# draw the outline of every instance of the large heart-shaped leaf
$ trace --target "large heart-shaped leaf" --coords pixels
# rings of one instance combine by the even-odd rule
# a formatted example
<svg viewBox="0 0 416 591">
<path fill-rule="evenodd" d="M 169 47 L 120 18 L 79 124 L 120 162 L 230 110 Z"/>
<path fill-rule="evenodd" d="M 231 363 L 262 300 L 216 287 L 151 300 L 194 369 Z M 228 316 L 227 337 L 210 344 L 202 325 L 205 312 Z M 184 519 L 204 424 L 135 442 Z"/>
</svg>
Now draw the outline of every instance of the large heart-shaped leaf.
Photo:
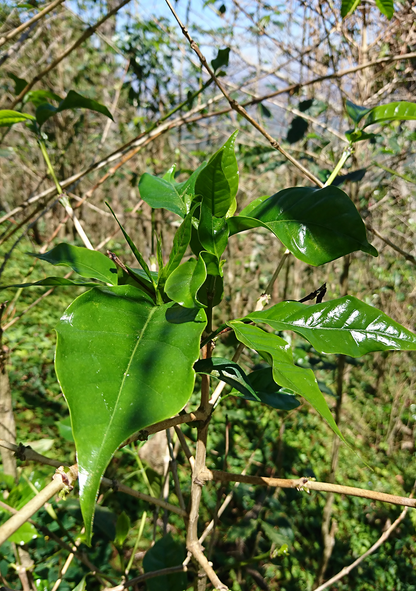
<svg viewBox="0 0 416 591">
<path fill-rule="evenodd" d="M 185 309 L 173 303 L 156 306 L 141 291 L 127 285 L 93 289 L 77 298 L 68 308 L 57 326 L 58 339 L 55 362 L 57 375 L 70 409 L 72 426 L 78 457 L 81 507 L 86 527 L 86 539 L 90 540 L 95 500 L 102 476 L 113 454 L 122 442 L 135 432 L 177 413 L 184 407 L 193 390 L 195 375 L 193 365 L 199 356 L 200 338 L 207 321 L 203 309 Z"/>
<path fill-rule="evenodd" d="M 335 353 L 358 357 L 369 352 L 389 350 L 416 350 L 416 335 L 408 330 L 379 310 L 363 302 L 352 296 L 347 296 L 334 300 L 313 305 L 308 305 L 297 302 L 282 302 L 266 310 L 250 314 L 248 318 L 257 323 L 264 322 L 276 330 L 291 330 L 301 335 L 312 344 L 316 350 L 325 353 Z"/>
<path fill-rule="evenodd" d="M 89 278 L 94 278 L 113 285 L 117 285 L 117 267 L 113 261 L 100 252 L 81 247 L 63 243 L 58 245 L 48 252 L 43 254 L 29 253 L 32 256 L 48 262 L 56 266 L 64 266 L 69 267 L 82 276 Z"/>
<path fill-rule="evenodd" d="M 291 188 L 283 190 L 264 201 L 250 212 L 250 218 L 244 217 L 239 226 L 239 217 L 228 220 L 231 235 L 251 225 L 255 228 L 255 222 L 249 222 L 249 218 L 262 222 L 257 225 L 268 227 L 297 258 L 311 265 L 318 266 L 357 250 L 361 250 L 376 257 L 378 252 L 367 240 L 365 225 L 350 198 L 339 187 L 329 186 L 321 189 L 302 187 Z"/>
<path fill-rule="evenodd" d="M 238 188 L 239 173 L 236 159 L 234 149 L 237 131 L 232 134 L 223 147 L 212 156 L 206 166 L 199 174 L 196 182 L 195 189 L 196 194 L 202 196 L 202 200 L 214 217 L 220 218 L 226 215 L 234 203 Z"/>
<path fill-rule="evenodd" d="M 233 329 L 238 340 L 248 347 L 257 351 L 273 368 L 273 378 L 277 384 L 296 392 L 306 399 L 324 419 L 336 434 L 345 441 L 339 429 L 334 420 L 323 395 L 319 389 L 314 373 L 309 369 L 304 369 L 294 365 L 291 350 L 289 344 L 277 335 L 263 331 L 259 327 L 237 321 L 232 321 L 227 324 Z"/>
<path fill-rule="evenodd" d="M 404 101 L 399 101 L 375 107 L 371 109 L 364 122 L 363 128 L 376 123 L 380 123 L 391 120 L 416 120 L 416 103 Z"/>
</svg>

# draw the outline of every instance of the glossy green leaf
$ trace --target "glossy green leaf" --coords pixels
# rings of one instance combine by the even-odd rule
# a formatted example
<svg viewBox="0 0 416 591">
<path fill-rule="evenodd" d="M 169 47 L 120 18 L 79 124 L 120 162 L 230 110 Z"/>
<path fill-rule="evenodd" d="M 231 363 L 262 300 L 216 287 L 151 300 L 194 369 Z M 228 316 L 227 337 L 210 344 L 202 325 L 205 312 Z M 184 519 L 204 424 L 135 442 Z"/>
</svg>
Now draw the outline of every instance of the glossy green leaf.
<svg viewBox="0 0 416 591">
<path fill-rule="evenodd" d="M 0 127 L 8 127 L 19 122 L 34 121 L 35 117 L 29 114 L 15 111 L 11 110 L 0 110 Z"/>
<path fill-rule="evenodd" d="M 201 211 L 198 229 L 198 237 L 201 244 L 206 251 L 214 255 L 219 259 L 227 246 L 229 230 L 225 216 L 220 218 L 213 215 L 207 203 L 201 202 Z"/>
<path fill-rule="evenodd" d="M 167 279 L 175 269 L 179 266 L 184 255 L 189 245 L 192 231 L 192 220 L 194 209 L 190 213 L 186 215 L 182 223 L 177 230 L 174 237 L 173 244 L 168 263 L 159 274 L 158 285 L 158 289 L 163 289 Z"/>
<path fill-rule="evenodd" d="M 192 258 L 179 266 L 170 274 L 165 284 L 165 292 L 169 298 L 186 308 L 194 308 L 204 306 L 198 299 L 196 294 L 204 283 L 207 276 L 206 266 L 201 256 L 197 260 Z"/>
<path fill-rule="evenodd" d="M 255 391 L 252 387 L 243 369 L 236 363 L 224 358 L 216 357 L 198 360 L 194 366 L 194 370 L 198 373 L 210 375 L 232 386 L 239 392 L 246 396 L 250 396 L 253 399 L 258 401 L 260 400 Z"/>
<path fill-rule="evenodd" d="M 250 217 L 259 221 L 259 225 L 268 227 L 297 258 L 313 266 L 318 266 L 355 251 L 360 250 L 374 256 L 378 254 L 375 248 L 368 243 L 364 224 L 356 208 L 348 196 L 339 187 L 329 186 L 321 189 L 306 187 L 299 187 L 282 190 L 263 202 L 251 211 Z M 248 226 L 248 219 L 237 216 L 228 221 L 231 234 L 241 230 L 237 225 Z M 254 222 L 249 223 L 255 227 Z"/>
<path fill-rule="evenodd" d="M 61 277 L 50 277 L 31 283 L 16 284 L 4 285 L 0 285 L 0 291 L 5 289 L 12 288 L 22 288 L 40 286 L 58 287 L 59 286 L 78 286 L 91 287 L 95 287 L 99 284 L 91 282 L 75 281 Z"/>
<path fill-rule="evenodd" d="M 123 511 L 117 518 L 115 539 L 114 540 L 116 545 L 122 546 L 129 532 L 131 526 L 131 522 L 129 516 Z"/>
<path fill-rule="evenodd" d="M 238 340 L 248 347 L 255 350 L 273 367 L 273 378 L 276 383 L 299 394 L 309 402 L 328 424 L 335 433 L 344 439 L 334 420 L 323 395 L 320 391 L 314 373 L 309 369 L 304 369 L 294 365 L 291 350 L 289 344 L 277 335 L 263 331 L 259 327 L 237 321 L 227 323 L 233 329 Z"/>
<path fill-rule="evenodd" d="M 379 106 L 373 108 L 366 117 L 363 126 L 364 128 L 370 125 L 392 120 L 416 120 L 416 103 L 404 101 L 401 101 Z"/>
<path fill-rule="evenodd" d="M 128 244 L 136 259 L 139 263 L 156 290 L 156 281 L 151 273 L 149 268 L 143 257 L 130 237 L 127 233 L 124 228 L 119 221 L 116 216 L 110 205 L 106 202 L 107 207 L 109 208 L 113 216 L 117 222 Z"/>
<path fill-rule="evenodd" d="M 84 576 L 81 580 L 74 588 L 72 591 L 85 591 L 86 587 L 86 576 L 88 575 L 84 575 Z"/>
<path fill-rule="evenodd" d="M 86 538 L 89 543 L 95 502 L 101 478 L 113 454 L 122 442 L 135 432 L 175 414 L 183 408 L 193 391 L 195 376 L 193 365 L 199 357 L 200 339 L 206 324 L 206 316 L 202 309 L 184 309 L 173 303 L 156 306 L 140 291 L 130 286 L 118 286 L 92 289 L 79 297 L 69 306 L 56 328 L 58 336 L 55 363 L 57 376 L 70 409 L 72 426 L 77 452 L 79 470 L 80 502 L 86 528 Z"/>
<path fill-rule="evenodd" d="M 362 0 L 342 0 L 341 9 L 341 14 L 342 18 L 344 18 L 349 15 L 354 13 L 356 9 L 360 4 Z"/>
<path fill-rule="evenodd" d="M 392 17 L 394 13 L 394 5 L 393 0 L 376 0 L 376 4 L 382 14 L 383 14 L 390 20 Z"/>
<path fill-rule="evenodd" d="M 259 206 L 263 202 L 271 196 L 269 195 L 263 195 L 258 197 L 252 201 L 244 208 L 241 211 L 238 217 L 243 216 L 250 216 L 252 210 Z"/>
<path fill-rule="evenodd" d="M 230 48 L 226 48 L 222 49 L 218 49 L 217 55 L 212 61 L 211 59 L 211 64 L 214 71 L 215 72 L 221 68 L 226 67 L 229 65 L 229 60 Z"/>
<path fill-rule="evenodd" d="M 211 212 L 212 216 L 220 218 L 227 214 L 235 199 L 237 192 L 239 175 L 237 163 L 234 150 L 236 136 L 238 132 L 236 131 L 230 137 L 224 145 L 212 156 L 204 169 L 199 174 L 195 186 L 195 191 L 197 195 L 201 195 L 203 202 Z"/>
<path fill-rule="evenodd" d="M 145 573 L 159 571 L 171 567 L 180 566 L 185 558 L 185 548 L 182 543 L 173 539 L 170 533 L 159 540 L 147 551 L 143 560 L 143 566 Z M 185 591 L 188 587 L 187 578 L 186 574 L 182 572 L 178 572 L 160 576 L 146 580 L 146 586 L 148 591 Z"/>
<path fill-rule="evenodd" d="M 347 113 L 356 125 L 361 121 L 361 119 L 371 111 L 371 108 L 369 108 L 357 105 L 348 99 L 347 98 L 345 106 Z"/>
<path fill-rule="evenodd" d="M 144 173 L 140 178 L 139 187 L 141 198 L 149 205 L 153 208 L 164 208 L 182 217 L 184 217 L 186 213 L 186 208 L 183 200 L 174 184 L 170 181 L 153 176 L 148 173 Z"/>
<path fill-rule="evenodd" d="M 79 247 L 68 244 L 61 243 L 45 254 L 28 253 L 35 257 L 57 266 L 65 266 L 71 268 L 80 275 L 84 277 L 97 279 L 106 283 L 117 284 L 117 267 L 113 261 L 103 254 L 83 247 Z"/>
<path fill-rule="evenodd" d="M 46 102 L 42 102 L 36 109 L 36 120 L 40 127 L 51 117 L 57 113 L 57 107 L 54 106 Z"/>
<path fill-rule="evenodd" d="M 416 335 L 411 332 L 390 318 L 384 313 L 352 296 L 346 296 L 335 300 L 313 305 L 308 305 L 297 302 L 282 302 L 266 310 L 250 314 L 248 318 L 256 323 L 263 322 L 269 325 L 275 330 L 291 330 L 302 336 L 311 343 L 316 350 L 325 353 L 335 353 L 358 357 L 369 352 L 389 350 L 416 350 Z"/>
<path fill-rule="evenodd" d="M 242 397 L 247 400 L 254 401 L 258 400 L 262 403 L 276 409 L 285 410 L 291 410 L 298 407 L 300 404 L 292 391 L 286 388 L 280 388 L 273 379 L 272 368 L 268 367 L 263 369 L 257 370 L 251 373 L 246 376 L 248 381 L 255 392 L 257 398 L 247 394 L 243 395 L 237 390 L 232 390 L 230 395 Z"/>
</svg>

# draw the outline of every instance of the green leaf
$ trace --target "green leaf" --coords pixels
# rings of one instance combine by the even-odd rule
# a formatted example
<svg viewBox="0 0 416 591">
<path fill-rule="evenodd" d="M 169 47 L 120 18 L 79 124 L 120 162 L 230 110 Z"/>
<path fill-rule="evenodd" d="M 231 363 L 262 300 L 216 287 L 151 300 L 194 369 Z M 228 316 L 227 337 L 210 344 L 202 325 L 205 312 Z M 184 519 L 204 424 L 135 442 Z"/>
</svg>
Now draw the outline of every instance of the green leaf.
<svg viewBox="0 0 416 591">
<path fill-rule="evenodd" d="M 212 156 L 204 169 L 200 172 L 196 181 L 195 188 L 196 195 L 202 195 L 202 201 L 212 213 L 212 216 L 220 218 L 227 214 L 235 199 L 237 193 L 239 173 L 234 150 L 236 136 L 238 132 L 236 130 L 221 148 Z"/>
<path fill-rule="evenodd" d="M 71 268 L 80 275 L 87 278 L 94 278 L 113 285 L 117 285 L 117 267 L 113 261 L 103 254 L 83 247 L 79 247 L 68 244 L 61 243 L 45 254 L 28 253 L 30 255 L 56 266 L 65 266 Z"/>
<path fill-rule="evenodd" d="M 171 567 L 180 566 L 185 558 L 185 549 L 182 543 L 174 540 L 170 534 L 168 534 L 156 542 L 146 553 L 143 560 L 143 566 L 145 573 L 157 571 Z M 146 585 L 148 591 L 182 591 L 188 588 L 186 573 L 180 572 L 167 575 L 163 575 L 147 580 Z"/>
<path fill-rule="evenodd" d="M 21 122 L 30 121 L 34 121 L 35 117 L 27 113 L 23 113 L 11 110 L 0 110 L 0 127 L 8 127 L 14 124 Z"/>
<path fill-rule="evenodd" d="M 57 112 L 57 108 L 46 102 L 42 102 L 36 109 L 36 120 L 39 126 L 42 126 L 50 117 L 54 116 Z"/>
<path fill-rule="evenodd" d="M 68 417 L 57 422 L 55 424 L 58 429 L 58 430 L 60 437 L 69 442 L 74 443 L 74 439 L 73 437 L 71 423 L 69 415 Z"/>
<path fill-rule="evenodd" d="M 129 516 L 123 511 L 118 517 L 116 526 L 115 545 L 122 546 L 129 532 L 131 526 L 131 522 Z"/>
<path fill-rule="evenodd" d="M 368 140 L 373 138 L 377 138 L 378 134 L 371 133 L 367 133 L 363 131 L 360 129 L 356 129 L 354 130 L 350 130 L 345 133 L 346 138 L 347 137 L 348 141 L 352 143 L 356 143 L 360 141 Z"/>
<path fill-rule="evenodd" d="M 117 218 L 115 214 L 110 205 L 106 202 L 107 207 L 109 208 L 113 216 L 117 222 L 126 240 L 136 259 L 139 263 L 149 279 L 155 289 L 156 289 L 156 282 L 147 264 L 139 251 Z"/>
<path fill-rule="evenodd" d="M 351 101 L 347 99 L 345 105 L 347 113 L 357 126 L 361 119 L 371 111 L 371 108 L 363 107 L 355 104 Z"/>
<path fill-rule="evenodd" d="M 260 400 L 264 404 L 276 409 L 287 410 L 291 410 L 298 407 L 300 403 L 294 395 L 293 391 L 286 388 L 280 388 L 273 379 L 272 368 L 268 367 L 263 369 L 257 370 L 247 375 L 247 379 L 256 394 L 257 399 L 250 395 L 242 395 L 238 390 L 232 390 L 230 395 L 239 396 L 247 400 L 254 401 Z"/>
<path fill-rule="evenodd" d="M 38 533 L 35 527 L 30 523 L 26 522 L 15 531 L 12 535 L 8 537 L 8 541 L 20 545 L 27 544 L 34 539 L 38 537 Z"/>
<path fill-rule="evenodd" d="M 215 72 L 221 68 L 223 67 L 227 67 L 229 64 L 229 60 L 230 48 L 226 48 L 222 49 L 219 49 L 216 57 L 212 60 L 211 59 L 211 64 L 214 71 Z"/>
<path fill-rule="evenodd" d="M 86 587 L 86 576 L 88 575 L 84 575 L 84 576 L 81 580 L 74 588 L 72 591 L 85 591 Z"/>
<path fill-rule="evenodd" d="M 198 291 L 204 283 L 207 276 L 206 266 L 202 257 L 199 257 L 198 260 L 192 258 L 179 266 L 170 274 L 165 284 L 165 292 L 169 298 L 186 308 L 202 307 L 204 305 L 198 300 L 197 295 Z"/>
<path fill-rule="evenodd" d="M 359 5 L 361 2 L 361 0 L 342 0 L 341 9 L 341 14 L 342 18 L 344 18 L 349 15 L 354 13 L 356 9 Z"/>
<path fill-rule="evenodd" d="M 181 217 L 184 217 L 186 213 L 185 203 L 179 194 L 177 188 L 171 181 L 166 180 L 153 176 L 148 173 L 144 173 L 141 178 L 139 184 L 140 197 L 149 205 L 153 208 L 163 208 L 173 212 Z"/>
<path fill-rule="evenodd" d="M 290 188 L 281 191 L 264 201 L 250 213 L 250 217 L 259 221 L 259 226 L 268 227 L 297 258 L 312 266 L 318 266 L 355 251 L 360 250 L 374 256 L 378 254 L 375 248 L 368 243 L 364 223 L 350 198 L 339 187 L 330 186 L 320 189 L 305 187 Z M 240 220 L 238 216 L 229 220 L 230 235 L 245 229 L 250 225 L 255 228 L 255 223 L 246 218 Z"/>
<path fill-rule="evenodd" d="M 60 103 L 57 108 L 50 105 L 46 106 L 47 102 L 39 106 L 36 112 L 36 118 L 40 126 L 48 119 L 55 114 L 65 110 L 81 108 L 91 110 L 102 114 L 114 121 L 113 117 L 109 110 L 102 104 L 94 100 L 87 98 L 72 90 L 70 90 L 65 98 Z"/>
<path fill-rule="evenodd" d="M 202 201 L 200 219 L 198 229 L 198 237 L 201 244 L 206 251 L 214 255 L 219 259 L 223 253 L 227 245 L 228 241 L 229 230 L 225 216 L 220 218 L 212 215 L 210 207 Z"/>
<path fill-rule="evenodd" d="M 10 72 L 7 73 L 7 74 L 9 78 L 10 78 L 14 81 L 15 85 L 14 93 L 15 95 L 19 95 L 24 88 L 28 85 L 28 82 L 24 79 L 20 78 L 14 74 Z"/>
<path fill-rule="evenodd" d="M 393 0 L 376 0 L 376 4 L 382 14 L 383 14 L 390 20 L 392 17 L 394 13 L 394 5 Z"/>
<path fill-rule="evenodd" d="M 259 103 L 259 107 L 260 115 L 267 118 L 271 118 L 272 117 L 272 113 L 271 112 L 263 103 Z"/>
<path fill-rule="evenodd" d="M 370 125 L 392 120 L 416 120 L 416 103 L 404 101 L 399 101 L 375 107 L 371 109 L 366 118 L 363 126 L 364 128 Z"/>
<path fill-rule="evenodd" d="M 227 324 L 233 329 L 238 340 L 248 347 L 257 351 L 273 368 L 273 378 L 276 383 L 299 394 L 309 402 L 341 439 L 345 441 L 339 429 L 334 420 L 323 395 L 320 391 L 312 370 L 300 368 L 294 364 L 289 344 L 281 338 L 274 334 L 268 333 L 255 326 L 236 321 L 232 321 Z"/>
<path fill-rule="evenodd" d="M 308 305 L 297 302 L 282 302 L 266 310 L 259 312 L 254 312 L 247 317 L 256 323 L 263 322 L 269 325 L 275 330 L 291 330 L 302 336 L 311 343 L 316 350 L 323 353 L 335 353 L 358 357 L 369 352 L 389 350 L 416 350 L 416 335 L 408 330 L 379 310 L 363 302 L 352 296 L 347 296 L 333 300 L 313 305 Z"/>
<path fill-rule="evenodd" d="M 194 364 L 194 370 L 198 373 L 210 375 L 230 385 L 242 394 L 258 401 L 260 400 L 250 383 L 243 369 L 236 363 L 224 358 L 216 357 L 211 357 L 213 358 L 201 359 Z"/>
<path fill-rule="evenodd" d="M 98 284 L 92 282 L 74 281 L 61 277 L 50 277 L 31 283 L 30 283 L 3 285 L 0 286 L 0 291 L 5 289 L 12 288 L 22 288 L 38 286 L 47 286 L 51 287 L 64 286 L 76 286 L 93 287 L 97 287 Z"/>
<path fill-rule="evenodd" d="M 159 276 L 158 283 L 158 288 L 163 290 L 167 279 L 171 274 L 179 265 L 187 249 L 190 242 L 192 230 L 192 219 L 195 207 L 191 212 L 187 214 L 182 223 L 177 230 L 174 237 L 172 248 L 167 265 L 164 267 Z"/>
<path fill-rule="evenodd" d="M 24 99 L 24 103 L 30 102 L 37 108 L 42 104 L 47 103 L 47 100 L 54 100 L 59 102 L 63 99 L 60 96 L 48 90 L 36 90 L 34 91 L 30 91 L 25 95 Z"/>
<path fill-rule="evenodd" d="M 213 307 L 217 306 L 222 301 L 224 289 L 223 288 L 223 273 L 222 268 L 225 262 L 225 260 L 220 261 L 218 257 L 205 251 L 201 251 L 199 256 L 203 258 L 207 271 L 207 276 L 205 282 L 199 290 L 197 295 L 198 299 L 203 305 Z"/>
<path fill-rule="evenodd" d="M 184 309 L 173 303 L 154 306 L 142 292 L 130 286 L 119 286 L 92 289 L 79 297 L 69 306 L 56 328 L 58 336 L 55 362 L 56 372 L 63 392 L 70 408 L 72 428 L 76 445 L 79 469 L 80 502 L 86 528 L 86 539 L 90 541 L 95 501 L 101 478 L 113 454 L 122 442 L 135 432 L 175 414 L 184 407 L 192 393 L 195 379 L 193 364 L 199 358 L 200 338 L 206 324 L 206 316 L 202 309 Z"/>
</svg>

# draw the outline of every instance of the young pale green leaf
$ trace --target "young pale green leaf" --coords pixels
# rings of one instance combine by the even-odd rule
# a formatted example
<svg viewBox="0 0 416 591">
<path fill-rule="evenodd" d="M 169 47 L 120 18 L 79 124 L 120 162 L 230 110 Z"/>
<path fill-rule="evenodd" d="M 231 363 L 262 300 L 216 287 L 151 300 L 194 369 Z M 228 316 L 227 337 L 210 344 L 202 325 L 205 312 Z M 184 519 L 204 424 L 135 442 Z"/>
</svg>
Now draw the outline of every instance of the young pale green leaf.
<svg viewBox="0 0 416 591">
<path fill-rule="evenodd" d="M 342 18 L 344 18 L 349 15 L 354 13 L 356 9 L 359 5 L 361 2 L 361 0 L 342 0 L 341 9 L 341 14 Z"/>
<path fill-rule="evenodd" d="M 211 212 L 214 217 L 221 218 L 225 216 L 234 202 L 237 193 L 239 173 L 236 159 L 234 149 L 237 132 L 236 130 L 227 141 L 210 159 L 208 163 L 199 174 L 195 186 L 195 193 L 202 196 L 202 201 Z"/>
<path fill-rule="evenodd" d="M 264 201 L 250 212 L 250 217 L 259 221 L 262 226 L 266 225 L 297 258 L 312 266 L 318 266 L 355 251 L 360 250 L 377 257 L 377 251 L 367 240 L 365 226 L 356 208 L 348 196 L 339 187 L 329 186 L 321 189 L 306 187 L 289 188 L 281 191 Z M 239 221 L 238 216 L 229 220 L 230 234 L 240 231 L 238 227 Z M 244 227 L 247 223 L 247 218 L 243 218 L 240 223 Z"/>
<path fill-rule="evenodd" d="M 383 14 L 390 20 L 392 17 L 394 13 L 394 5 L 393 0 L 376 0 L 376 4 L 382 14 Z"/>
<path fill-rule="evenodd" d="M 170 181 L 153 176 L 148 173 L 144 173 L 141 177 L 139 183 L 139 189 L 141 198 L 149 205 L 153 208 L 163 208 L 173 212 L 181 217 L 184 217 L 186 213 L 186 208 L 183 200 L 177 190 L 176 184 Z"/>
<path fill-rule="evenodd" d="M 344 133 L 349 142 L 354 143 L 375 138 L 376 138 L 378 134 L 371 133 L 367 133 L 360 129 L 356 129 L 354 130 L 350 130 Z"/>
<path fill-rule="evenodd" d="M 261 401 L 252 387 L 243 369 L 236 363 L 224 358 L 216 357 L 211 358 L 203 359 L 198 360 L 194 365 L 195 372 L 210 375 L 232 386 L 239 392 L 245 396 L 248 396 L 255 400 Z"/>
<path fill-rule="evenodd" d="M 155 306 L 138 290 L 130 286 L 119 286 L 92 289 L 76 299 L 65 312 L 56 329 L 58 335 L 55 361 L 56 373 L 70 409 L 73 433 L 76 445 L 79 469 L 80 503 L 85 523 L 87 543 L 90 539 L 95 501 L 101 478 L 113 454 L 122 442 L 135 432 L 175 414 L 183 408 L 193 391 L 195 376 L 193 365 L 199 356 L 200 338 L 206 324 L 206 316 L 202 309 L 184 309 L 173 303 Z"/>
<path fill-rule="evenodd" d="M 15 111 L 11 110 L 0 110 L 0 127 L 8 127 L 14 124 L 22 122 L 30 121 L 34 121 L 35 117 L 29 114 Z"/>
<path fill-rule="evenodd" d="M 143 257 L 132 240 L 123 227 L 117 218 L 115 214 L 110 205 L 106 202 L 107 207 L 109 208 L 113 216 L 117 222 L 128 244 L 136 259 L 139 263 L 149 279 L 155 289 L 156 289 L 156 281 L 151 273 L 149 268 Z"/>
<path fill-rule="evenodd" d="M 180 565 L 185 560 L 185 548 L 182 543 L 173 539 L 170 533 L 160 539 L 147 551 L 143 560 L 143 566 L 145 573 L 153 572 Z M 184 572 L 166 574 L 146 580 L 146 585 L 147 591 L 182 591 L 188 588 L 187 577 Z"/>
<path fill-rule="evenodd" d="M 357 105 L 348 99 L 347 98 L 345 106 L 347 113 L 357 126 L 361 119 L 371 111 L 371 108 L 368 108 Z"/>
<path fill-rule="evenodd" d="M 73 286 L 96 287 L 97 283 L 78 281 L 74 281 L 61 277 L 50 277 L 31 283 L 3 285 L 0 286 L 0 291 L 5 289 L 12 288 L 22 288 L 38 286 L 47 286 L 51 287 L 66 286 Z"/>
<path fill-rule="evenodd" d="M 87 278 L 94 278 L 113 285 L 117 285 L 117 265 L 103 254 L 99 252 L 87 249 L 88 248 L 74 246 L 69 244 L 61 243 L 48 252 L 43 254 L 29 253 L 30 255 L 57 266 L 65 266 L 71 268 L 80 275 Z"/>
<path fill-rule="evenodd" d="M 165 292 L 170 299 L 187 308 L 192 308 L 204 306 L 197 298 L 197 293 L 206 280 L 207 274 L 206 267 L 203 258 L 199 257 L 197 260 L 192 258 L 177 267 L 169 276 L 165 284 Z"/>
<path fill-rule="evenodd" d="M 229 64 L 229 60 L 230 48 L 225 48 L 223 49 L 219 49 L 217 53 L 217 55 L 212 61 L 211 59 L 211 64 L 214 71 L 215 72 L 221 68 L 223 67 L 227 67 Z"/>
<path fill-rule="evenodd" d="M 308 305 L 297 302 L 282 302 L 266 310 L 250 314 L 247 318 L 257 323 L 263 322 L 269 325 L 275 330 L 291 330 L 302 336 L 311 343 L 316 350 L 325 353 L 336 353 L 357 357 L 370 352 L 389 350 L 416 350 L 416 335 L 408 330 L 379 310 L 363 302 L 352 296 L 346 296 L 335 300 L 313 305 Z"/>
<path fill-rule="evenodd" d="M 212 215 L 210 207 L 205 202 L 201 202 L 201 211 L 198 229 L 198 237 L 201 244 L 206 251 L 214 255 L 219 259 L 227 246 L 229 231 L 226 218 L 224 217 L 219 218 Z"/>
<path fill-rule="evenodd" d="M 387 121 L 398 120 L 416 120 L 416 103 L 404 101 L 399 101 L 379 106 L 372 108 L 366 117 L 363 126 L 364 128 L 370 125 Z"/>
<path fill-rule="evenodd" d="M 300 403 L 294 395 L 293 391 L 286 388 L 280 388 L 273 379 L 272 368 L 268 367 L 263 369 L 257 370 L 247 375 L 247 379 L 256 394 L 257 399 L 250 395 L 242 395 L 239 391 L 235 389 L 231 391 L 230 395 L 242 397 L 247 400 L 254 401 L 258 400 L 262 403 L 276 409 L 285 410 L 291 410 L 298 407 Z"/>
<path fill-rule="evenodd" d="M 118 517 L 116 525 L 116 533 L 114 543 L 119 546 L 122 546 L 129 532 L 131 526 L 131 522 L 129 516 L 123 511 Z"/>
<path fill-rule="evenodd" d="M 339 429 L 334 420 L 323 395 L 320 391 L 315 377 L 312 370 L 300 368 L 294 364 L 289 344 L 275 334 L 268 333 L 256 326 L 245 324 L 239 321 L 232 321 L 227 324 L 233 329 L 238 340 L 248 347 L 257 351 L 273 368 L 273 378 L 276 383 L 299 394 L 309 402 L 339 437 L 345 441 Z"/>
</svg>

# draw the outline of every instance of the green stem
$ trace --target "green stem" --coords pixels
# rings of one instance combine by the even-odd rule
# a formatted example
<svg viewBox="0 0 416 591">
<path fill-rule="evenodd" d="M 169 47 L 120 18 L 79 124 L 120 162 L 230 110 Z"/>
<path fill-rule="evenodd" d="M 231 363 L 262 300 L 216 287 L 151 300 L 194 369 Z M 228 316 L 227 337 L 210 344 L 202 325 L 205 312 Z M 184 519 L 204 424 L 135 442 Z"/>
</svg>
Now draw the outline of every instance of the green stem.
<svg viewBox="0 0 416 591">
<path fill-rule="evenodd" d="M 347 160 L 351 155 L 353 153 L 353 149 L 352 146 L 348 146 L 343 152 L 341 157 L 339 161 L 335 167 L 332 173 L 324 185 L 324 187 L 326 187 L 332 184 L 332 183 L 335 179 Z"/>
<path fill-rule="evenodd" d="M 40 147 L 41 151 L 49 172 L 55 184 L 58 194 L 62 194 L 64 192 L 63 191 L 57 178 L 47 152 L 46 147 L 44 140 L 40 137 L 38 137 L 38 143 Z"/>
</svg>

